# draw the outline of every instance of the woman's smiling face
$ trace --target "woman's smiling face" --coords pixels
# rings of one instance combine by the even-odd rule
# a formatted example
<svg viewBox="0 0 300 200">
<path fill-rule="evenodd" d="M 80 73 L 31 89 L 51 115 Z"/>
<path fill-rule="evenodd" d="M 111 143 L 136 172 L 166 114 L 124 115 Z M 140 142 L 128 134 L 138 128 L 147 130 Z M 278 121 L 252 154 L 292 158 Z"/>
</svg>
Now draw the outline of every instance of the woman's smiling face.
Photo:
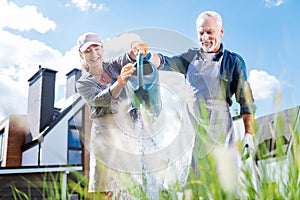
<svg viewBox="0 0 300 200">
<path fill-rule="evenodd" d="M 99 45 L 90 45 L 85 51 L 80 54 L 81 57 L 90 68 L 97 67 L 99 67 L 99 65 L 102 65 L 103 59 L 103 46 Z"/>
</svg>

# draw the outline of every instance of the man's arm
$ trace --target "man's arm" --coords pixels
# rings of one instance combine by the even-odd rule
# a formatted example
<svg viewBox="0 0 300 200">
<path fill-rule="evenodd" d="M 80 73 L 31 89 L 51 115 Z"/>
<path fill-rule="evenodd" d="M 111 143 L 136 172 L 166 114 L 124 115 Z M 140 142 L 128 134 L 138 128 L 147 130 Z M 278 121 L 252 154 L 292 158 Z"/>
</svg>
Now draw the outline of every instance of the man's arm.
<svg viewBox="0 0 300 200">
<path fill-rule="evenodd" d="M 254 144 L 254 130 L 253 132 L 254 119 L 253 114 L 242 114 L 243 122 L 244 122 L 245 132 L 243 140 L 243 151 L 241 159 L 244 160 L 248 159 L 252 153 L 255 147 Z"/>
<path fill-rule="evenodd" d="M 246 68 L 245 63 L 241 57 L 237 55 L 237 65 L 239 74 L 238 77 L 239 77 L 237 89 L 236 98 L 239 103 L 241 107 L 241 117 L 242 115 L 245 131 L 245 133 L 242 141 L 243 143 L 243 151 L 242 160 L 249 158 L 253 151 L 255 147 L 254 144 L 254 114 L 256 110 L 256 106 L 255 106 L 251 88 L 250 85 L 247 80 Z"/>
</svg>

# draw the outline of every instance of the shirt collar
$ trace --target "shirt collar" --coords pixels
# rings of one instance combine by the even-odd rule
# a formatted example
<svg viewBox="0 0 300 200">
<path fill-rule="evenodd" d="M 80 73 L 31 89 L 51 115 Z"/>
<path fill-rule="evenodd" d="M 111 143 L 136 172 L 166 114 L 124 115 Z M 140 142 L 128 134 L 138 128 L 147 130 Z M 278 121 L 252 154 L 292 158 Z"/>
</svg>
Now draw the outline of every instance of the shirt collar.
<svg viewBox="0 0 300 200">
<path fill-rule="evenodd" d="M 220 50 L 219 48 L 218 52 L 216 52 L 215 57 L 214 55 L 213 61 L 217 61 L 215 62 L 220 61 L 218 60 L 222 57 L 223 53 L 223 45 L 221 42 Z M 203 56 L 200 54 L 203 52 L 201 47 L 200 51 L 197 52 L 198 56 L 202 59 L 203 59 Z"/>
</svg>

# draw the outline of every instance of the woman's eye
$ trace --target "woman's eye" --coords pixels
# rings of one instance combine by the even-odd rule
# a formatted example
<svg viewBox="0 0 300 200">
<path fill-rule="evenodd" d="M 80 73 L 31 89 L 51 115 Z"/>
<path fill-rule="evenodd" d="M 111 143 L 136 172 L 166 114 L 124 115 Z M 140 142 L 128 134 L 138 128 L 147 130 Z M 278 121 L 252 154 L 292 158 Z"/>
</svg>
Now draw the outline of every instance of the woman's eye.
<svg viewBox="0 0 300 200">
<path fill-rule="evenodd" d="M 91 49 L 87 49 L 83 52 L 86 53 L 90 53 L 91 51 Z"/>
</svg>

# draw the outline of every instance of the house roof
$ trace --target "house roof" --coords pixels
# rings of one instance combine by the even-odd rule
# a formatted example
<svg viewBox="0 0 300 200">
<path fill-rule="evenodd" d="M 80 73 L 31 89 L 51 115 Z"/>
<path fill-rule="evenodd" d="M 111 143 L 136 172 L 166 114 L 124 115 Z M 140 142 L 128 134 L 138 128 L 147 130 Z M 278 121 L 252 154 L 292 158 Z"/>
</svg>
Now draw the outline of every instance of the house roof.
<svg viewBox="0 0 300 200">
<path fill-rule="evenodd" d="M 300 106 L 292 108 L 276 113 L 261 117 L 256 119 L 257 128 L 256 135 L 256 139 L 258 142 L 256 160 L 266 159 L 272 157 L 284 156 L 288 153 L 292 145 L 294 138 L 300 136 L 295 134 L 299 134 L 300 124 L 299 125 L 300 113 Z"/>
</svg>

